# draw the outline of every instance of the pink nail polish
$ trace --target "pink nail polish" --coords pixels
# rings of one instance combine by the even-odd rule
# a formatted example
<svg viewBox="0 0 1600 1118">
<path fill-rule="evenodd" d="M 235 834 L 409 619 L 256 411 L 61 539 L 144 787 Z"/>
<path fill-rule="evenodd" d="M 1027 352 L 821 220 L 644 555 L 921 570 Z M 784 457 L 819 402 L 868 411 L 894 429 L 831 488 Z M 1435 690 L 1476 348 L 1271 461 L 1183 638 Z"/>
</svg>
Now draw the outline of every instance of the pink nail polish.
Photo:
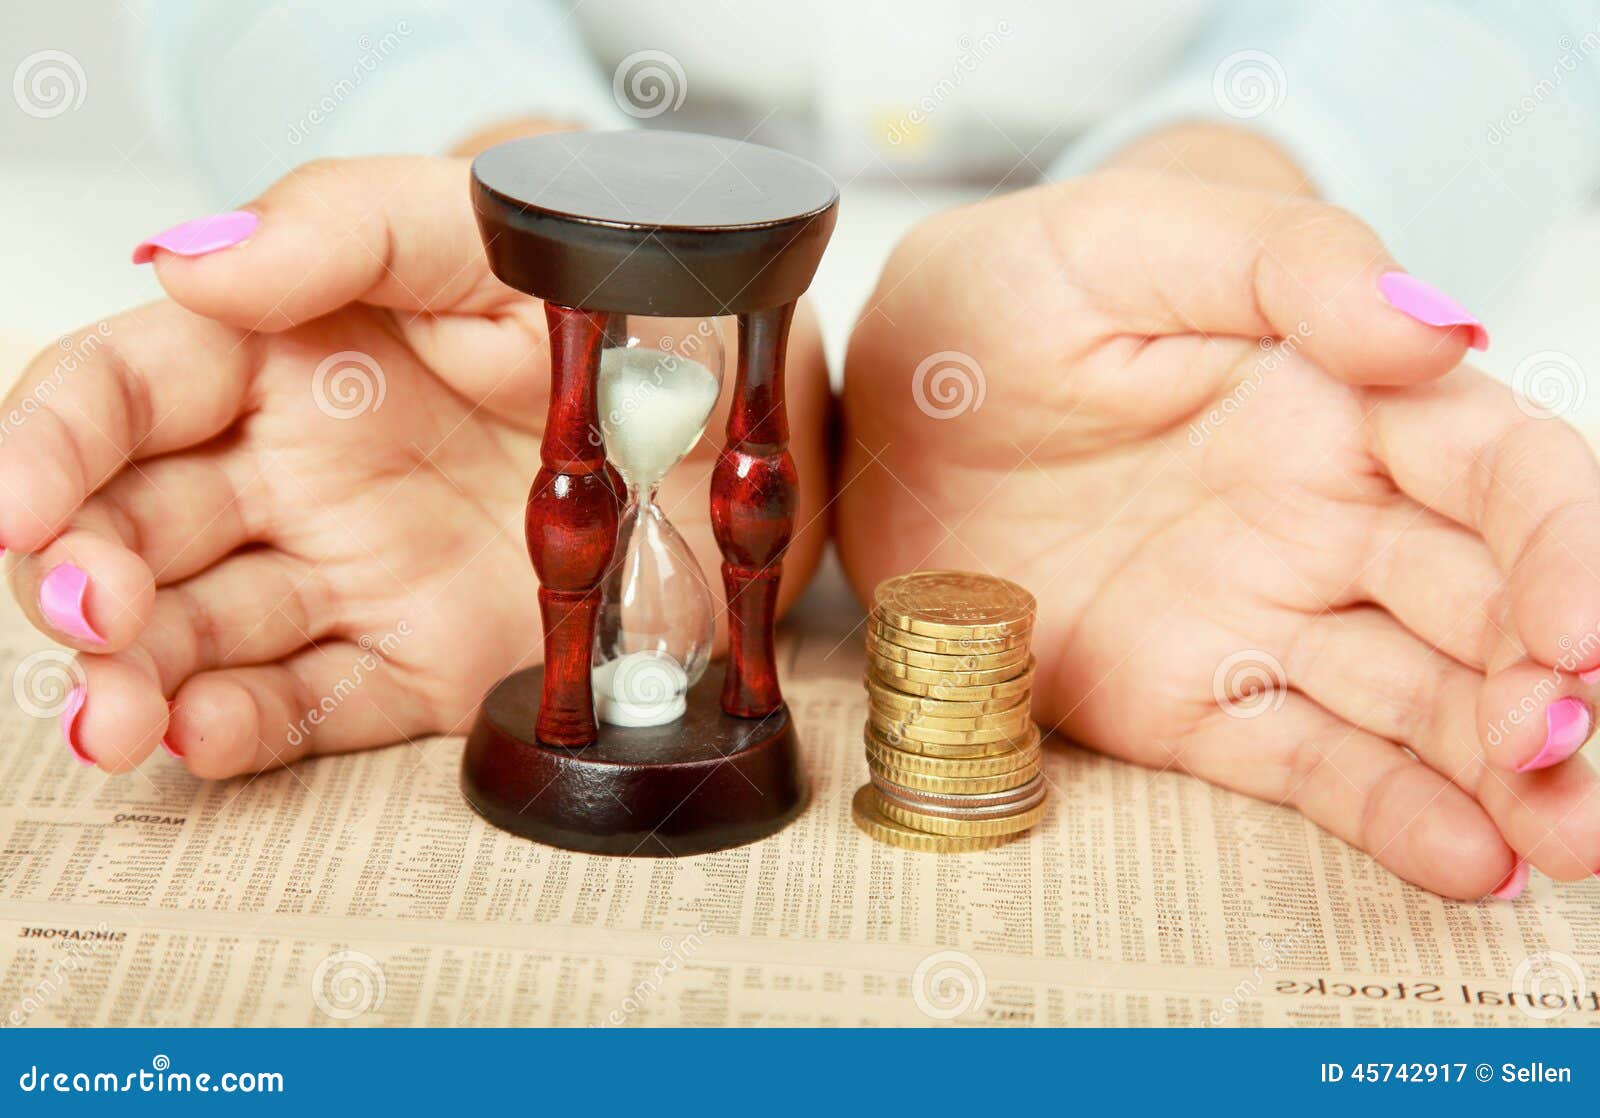
<svg viewBox="0 0 1600 1118">
<path fill-rule="evenodd" d="M 175 711 L 175 704 L 169 700 L 168 704 L 169 712 L 169 724 L 167 732 L 161 739 L 161 745 L 165 751 L 175 758 L 182 759 L 184 755 L 183 751 L 170 742 L 171 726 L 171 720 Z"/>
<path fill-rule="evenodd" d="M 39 601 L 42 613 L 55 628 L 71 637 L 94 644 L 106 644 L 105 638 L 97 632 L 89 621 L 85 609 L 85 601 L 89 583 L 87 573 L 73 563 L 64 563 L 53 568 L 45 577 L 40 586 Z"/>
<path fill-rule="evenodd" d="M 1519 897 L 1525 890 L 1530 878 L 1530 868 L 1525 861 L 1518 860 L 1510 874 L 1489 896 L 1494 899 L 1502 901 L 1512 901 Z"/>
<path fill-rule="evenodd" d="M 1453 299 L 1421 280 L 1404 272 L 1388 272 L 1379 278 L 1379 287 L 1384 297 L 1395 309 L 1427 325 L 1440 327 L 1467 326 L 1471 328 L 1471 348 L 1482 351 L 1488 347 L 1489 337 L 1486 329 L 1479 320 Z"/>
<path fill-rule="evenodd" d="M 1553 702 L 1546 710 L 1547 735 L 1544 745 L 1536 755 L 1518 767 L 1517 772 L 1528 772 L 1552 766 L 1572 756 L 1588 739 L 1592 723 L 1592 717 L 1587 706 L 1579 700 L 1569 697 Z"/>
<path fill-rule="evenodd" d="M 69 694 L 66 706 L 62 712 L 60 724 L 62 734 L 74 757 L 82 764 L 92 766 L 96 764 L 95 760 L 86 753 L 77 739 L 77 721 L 86 701 L 87 694 L 85 685 L 77 684 Z"/>
<path fill-rule="evenodd" d="M 259 226 L 259 217 L 250 211 L 232 211 L 190 220 L 165 230 L 140 243 L 132 253 L 132 263 L 142 264 L 153 260 L 157 248 L 184 256 L 199 256 L 233 246 L 249 238 Z"/>
</svg>

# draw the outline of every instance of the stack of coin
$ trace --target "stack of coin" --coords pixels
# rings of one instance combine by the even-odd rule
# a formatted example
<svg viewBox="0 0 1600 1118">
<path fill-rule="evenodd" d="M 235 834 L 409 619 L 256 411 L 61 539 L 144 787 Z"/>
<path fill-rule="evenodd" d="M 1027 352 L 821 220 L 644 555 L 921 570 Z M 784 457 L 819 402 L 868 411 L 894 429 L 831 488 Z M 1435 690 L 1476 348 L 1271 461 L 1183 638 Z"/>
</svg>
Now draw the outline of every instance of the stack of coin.
<svg viewBox="0 0 1600 1118">
<path fill-rule="evenodd" d="M 869 716 L 864 732 L 871 782 L 857 791 L 852 807 L 856 824 L 871 837 L 899 847 L 934 852 L 958 852 L 996 847 L 1032 827 L 1043 816 L 1046 792 L 1040 764 L 1040 732 L 1029 716 L 1034 663 L 1028 651 L 1036 603 L 1025 589 L 1003 579 L 963 572 L 927 571 L 892 578 L 877 586 L 867 628 Z"/>
</svg>

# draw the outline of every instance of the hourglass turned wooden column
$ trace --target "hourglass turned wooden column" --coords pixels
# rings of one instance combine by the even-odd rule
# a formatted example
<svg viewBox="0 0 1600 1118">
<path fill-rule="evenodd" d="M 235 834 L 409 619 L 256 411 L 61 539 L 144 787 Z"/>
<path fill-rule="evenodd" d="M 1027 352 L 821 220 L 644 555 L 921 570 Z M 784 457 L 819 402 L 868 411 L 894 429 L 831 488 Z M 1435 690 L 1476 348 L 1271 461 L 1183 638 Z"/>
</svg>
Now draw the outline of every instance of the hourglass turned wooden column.
<svg viewBox="0 0 1600 1118">
<path fill-rule="evenodd" d="M 789 451 L 783 384 L 784 351 L 795 304 L 811 282 L 836 218 L 837 189 L 827 175 L 802 160 L 759 146 L 686 133 L 559 133 L 505 144 L 485 152 L 472 164 L 472 199 L 491 269 L 501 282 L 545 301 L 551 341 L 551 392 L 538 472 L 525 513 L 529 550 L 538 579 L 545 658 L 541 666 L 513 673 L 489 691 L 464 751 L 461 784 L 468 802 L 490 822 L 518 834 L 571 849 L 622 855 L 682 855 L 714 850 L 763 838 L 790 822 L 805 802 L 797 736 L 778 686 L 772 637 L 783 558 L 796 525 L 797 475 Z M 684 715 L 659 726 L 622 726 L 595 722 L 591 677 L 599 587 L 618 536 L 618 480 L 605 458 L 595 397 L 600 350 L 624 338 L 623 315 L 698 318 L 738 315 L 740 351 L 726 440 L 712 477 L 712 525 L 721 550 L 730 636 L 728 667 L 720 682 L 711 672 L 683 695 Z M 649 422 L 647 408 L 630 422 Z"/>
<path fill-rule="evenodd" d="M 712 479 L 711 510 L 714 533 L 724 556 L 722 571 L 729 617 L 729 659 L 720 700 L 728 714 L 748 718 L 766 715 L 783 705 L 776 672 L 774 633 L 782 559 L 793 534 L 798 485 L 796 469 L 788 450 L 788 429 L 783 377 L 786 345 L 794 308 L 793 303 L 743 315 L 739 319 L 738 374 L 727 429 L 727 444 L 718 461 Z"/>
</svg>

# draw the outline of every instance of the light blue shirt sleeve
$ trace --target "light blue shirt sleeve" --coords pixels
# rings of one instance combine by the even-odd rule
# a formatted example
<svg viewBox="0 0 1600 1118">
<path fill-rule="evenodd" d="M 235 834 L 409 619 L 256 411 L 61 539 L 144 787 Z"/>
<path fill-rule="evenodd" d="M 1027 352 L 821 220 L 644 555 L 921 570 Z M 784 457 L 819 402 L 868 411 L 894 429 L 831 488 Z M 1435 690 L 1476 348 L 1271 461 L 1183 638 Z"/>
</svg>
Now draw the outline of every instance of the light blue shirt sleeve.
<svg viewBox="0 0 1600 1118">
<path fill-rule="evenodd" d="M 1141 134 L 1186 120 L 1230 123 L 1264 132 L 1293 157 L 1322 196 L 1372 223 L 1405 267 L 1475 306 L 1487 306 L 1508 289 L 1508 277 L 1537 250 L 1552 222 L 1580 207 L 1600 179 L 1600 4 L 1589 0 L 1346 0 L 1335 4 L 1296 0 L 1248 0 L 1219 7 L 1219 18 L 1159 87 L 1079 140 L 1048 172 L 1057 179 L 1095 168 Z"/>
<path fill-rule="evenodd" d="M 174 154 L 189 165 L 221 206 L 242 203 L 300 163 L 319 157 L 388 153 L 439 153 L 480 129 L 530 115 L 566 120 L 597 128 L 618 128 L 630 123 L 613 98 L 609 81 L 598 72 L 566 5 L 543 0 L 475 0 L 469 4 L 434 0 L 142 0 L 129 21 L 136 65 L 157 130 Z"/>
</svg>

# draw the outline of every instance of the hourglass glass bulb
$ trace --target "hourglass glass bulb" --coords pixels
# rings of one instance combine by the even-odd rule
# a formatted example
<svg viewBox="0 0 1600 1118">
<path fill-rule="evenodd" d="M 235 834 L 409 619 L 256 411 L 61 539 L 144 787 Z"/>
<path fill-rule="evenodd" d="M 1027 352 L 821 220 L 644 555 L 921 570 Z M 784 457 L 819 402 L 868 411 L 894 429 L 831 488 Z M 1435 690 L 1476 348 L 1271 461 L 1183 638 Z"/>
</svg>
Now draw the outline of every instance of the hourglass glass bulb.
<svg viewBox="0 0 1600 1118">
<path fill-rule="evenodd" d="M 600 418 L 607 456 L 628 485 L 627 506 L 621 518 L 613 558 L 603 584 L 592 679 L 599 719 L 616 725 L 645 726 L 670 722 L 684 714 L 687 691 L 701 678 L 709 660 L 714 629 L 711 594 L 696 558 L 656 504 L 656 489 L 668 472 L 692 450 L 704 431 L 721 389 L 722 347 L 715 320 L 666 320 L 635 316 L 629 319 L 627 344 L 603 350 L 597 388 Z"/>
</svg>

